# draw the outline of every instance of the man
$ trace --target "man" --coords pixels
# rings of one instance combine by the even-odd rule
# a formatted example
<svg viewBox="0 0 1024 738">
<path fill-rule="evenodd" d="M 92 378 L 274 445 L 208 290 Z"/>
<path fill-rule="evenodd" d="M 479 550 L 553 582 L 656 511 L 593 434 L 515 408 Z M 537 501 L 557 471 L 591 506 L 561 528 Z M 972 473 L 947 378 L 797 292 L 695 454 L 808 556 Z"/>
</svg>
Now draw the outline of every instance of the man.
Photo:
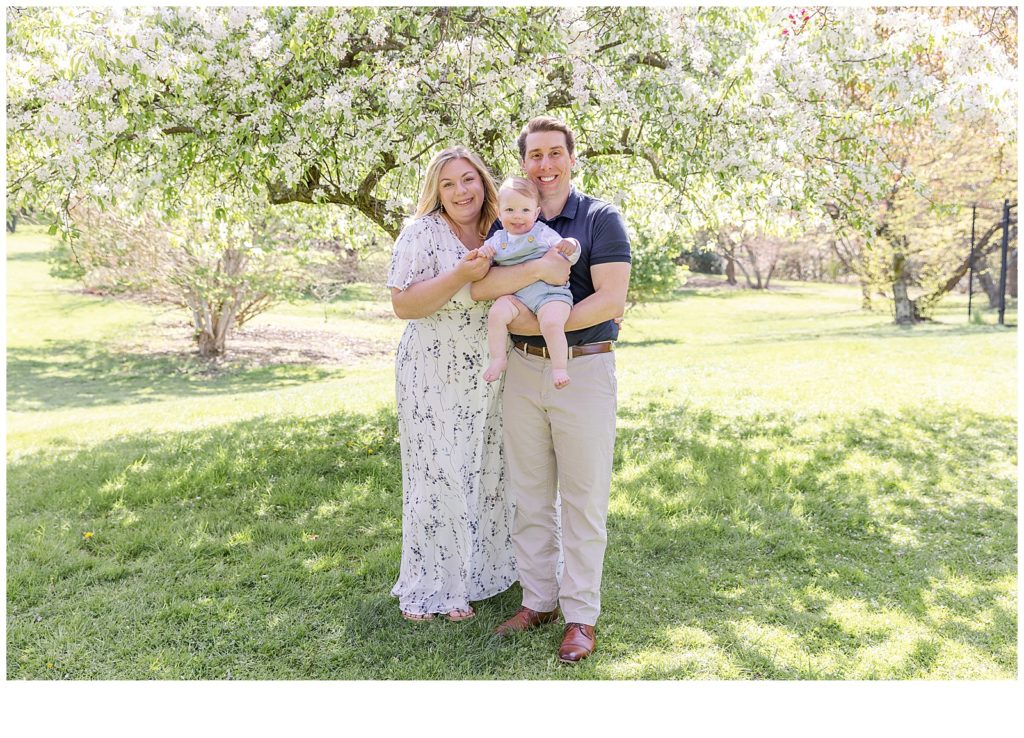
<svg viewBox="0 0 1024 738">
<path fill-rule="evenodd" d="M 550 363 L 536 317 L 526 311 L 509 326 L 514 346 L 508 360 L 503 395 L 503 437 L 509 472 L 509 488 L 516 506 L 512 537 L 523 593 L 522 608 L 496 630 L 500 634 L 529 630 L 557 620 L 559 607 L 566 622 L 559 653 L 560 662 L 577 663 L 591 654 L 596 646 L 594 627 L 600 612 L 600 591 L 615 434 L 616 388 L 613 342 L 619 333 L 616 320 L 624 311 L 630 271 L 630 245 L 623 218 L 612 205 L 578 192 L 572 184 L 575 143 L 573 133 L 565 123 L 549 116 L 530 119 L 518 139 L 522 170 L 541 192 L 541 219 L 566 239 L 576 239 L 581 245 L 581 257 L 572 267 L 554 248 L 543 258 L 513 266 L 492 268 L 485 278 L 471 285 L 473 299 L 496 299 L 540 279 L 554 285 L 569 282 L 574 304 L 566 324 L 571 382 L 560 390 L 552 386 Z M 555 576 L 559 555 L 557 495 L 561 500 L 561 525 L 564 568 L 560 585 Z"/>
</svg>

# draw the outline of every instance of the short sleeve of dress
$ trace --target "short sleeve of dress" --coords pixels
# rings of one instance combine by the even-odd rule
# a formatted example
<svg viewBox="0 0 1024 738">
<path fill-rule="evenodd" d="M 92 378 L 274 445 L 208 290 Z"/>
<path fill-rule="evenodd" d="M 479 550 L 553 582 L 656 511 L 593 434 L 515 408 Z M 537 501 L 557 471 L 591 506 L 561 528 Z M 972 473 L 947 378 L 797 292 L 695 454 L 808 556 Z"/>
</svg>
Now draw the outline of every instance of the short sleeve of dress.
<svg viewBox="0 0 1024 738">
<path fill-rule="evenodd" d="M 429 225 L 422 218 L 408 224 L 401 232 L 395 243 L 392 259 L 387 278 L 387 286 L 404 290 L 411 284 L 432 278 L 438 275 L 437 244 Z"/>
</svg>

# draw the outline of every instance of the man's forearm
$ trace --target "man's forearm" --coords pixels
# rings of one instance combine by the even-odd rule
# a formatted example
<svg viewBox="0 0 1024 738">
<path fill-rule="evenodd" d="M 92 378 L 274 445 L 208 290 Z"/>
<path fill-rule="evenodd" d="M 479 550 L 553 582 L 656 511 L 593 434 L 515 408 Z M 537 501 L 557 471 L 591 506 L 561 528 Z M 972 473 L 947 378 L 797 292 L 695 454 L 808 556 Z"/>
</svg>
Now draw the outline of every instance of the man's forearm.
<svg viewBox="0 0 1024 738">
<path fill-rule="evenodd" d="M 565 328 L 566 332 L 581 330 L 621 316 L 624 311 L 624 301 L 608 294 L 603 295 L 598 292 L 574 305 L 567 320 Z M 529 336 L 541 335 L 539 323 L 535 315 L 528 311 L 521 311 L 519 315 L 509 326 L 510 332 L 518 335 Z"/>
<path fill-rule="evenodd" d="M 471 284 L 471 298 L 477 301 L 484 300 L 492 300 L 505 295 L 511 294 L 537 280 L 533 261 L 511 266 L 492 267 L 484 278 Z"/>
<path fill-rule="evenodd" d="M 607 321 L 622 316 L 624 309 L 624 302 L 609 294 L 604 294 L 598 291 L 573 306 L 566 324 L 566 331 L 572 331 L 584 329 Z"/>
</svg>

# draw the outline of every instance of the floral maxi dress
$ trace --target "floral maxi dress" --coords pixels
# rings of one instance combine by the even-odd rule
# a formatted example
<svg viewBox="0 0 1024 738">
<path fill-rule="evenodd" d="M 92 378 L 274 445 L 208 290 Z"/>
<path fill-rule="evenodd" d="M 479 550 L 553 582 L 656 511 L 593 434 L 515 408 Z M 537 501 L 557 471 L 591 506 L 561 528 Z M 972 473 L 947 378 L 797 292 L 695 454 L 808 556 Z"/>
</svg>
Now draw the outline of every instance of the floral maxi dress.
<svg viewBox="0 0 1024 738">
<path fill-rule="evenodd" d="M 403 479 L 403 537 L 400 575 L 392 590 L 403 611 L 416 614 L 446 613 L 502 592 L 518 579 L 510 537 L 512 510 L 505 489 L 499 383 L 488 383 L 481 378 L 485 364 L 488 304 L 472 301 L 467 284 L 433 315 L 409 321 L 396 353 L 396 390 Z M 387 285 L 401 289 L 453 269 L 467 251 L 441 216 L 428 215 L 406 225 L 396 242 Z"/>
</svg>

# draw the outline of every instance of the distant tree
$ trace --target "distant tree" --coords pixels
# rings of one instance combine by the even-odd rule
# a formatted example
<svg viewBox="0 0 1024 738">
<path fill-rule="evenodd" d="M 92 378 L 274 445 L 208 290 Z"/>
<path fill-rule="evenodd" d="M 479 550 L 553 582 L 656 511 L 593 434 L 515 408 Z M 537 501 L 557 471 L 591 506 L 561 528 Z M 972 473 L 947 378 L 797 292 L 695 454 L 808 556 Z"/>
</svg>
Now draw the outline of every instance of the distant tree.
<svg viewBox="0 0 1024 738">
<path fill-rule="evenodd" d="M 998 250 L 993 249 L 989 254 L 975 260 L 975 279 L 987 299 L 989 308 L 996 308 L 999 304 L 999 284 L 1000 258 Z M 1008 250 L 1007 269 L 1007 295 L 1013 298 L 1018 298 L 1017 279 L 1018 248 L 1014 247 Z M 1014 225 L 1011 231 L 1011 243 L 1016 243 L 1018 226 Z"/>
<path fill-rule="evenodd" d="M 818 118 L 839 136 L 833 152 L 805 151 L 807 185 L 816 191 L 831 219 L 837 257 L 861 280 L 864 307 L 871 307 L 874 297 L 884 296 L 898 322 L 911 323 L 929 314 L 962 261 L 950 265 L 951 242 L 949 217 L 956 214 L 956 206 L 1005 195 L 991 193 L 1016 179 L 1015 152 L 1015 77 L 1006 48 L 995 33 L 979 33 L 973 21 L 992 22 L 992 15 L 975 18 L 941 9 L 858 11 L 875 17 L 874 23 L 849 25 L 845 19 L 807 35 L 805 28 L 796 34 L 801 62 L 818 71 L 827 87 L 812 92 L 810 102 L 834 110 L 833 118 Z M 997 16 L 1009 27 L 1004 34 L 1016 38 L 1016 13 Z M 906 74 L 876 76 L 898 59 Z M 922 299 L 914 305 L 916 291 Z"/>
<path fill-rule="evenodd" d="M 746 257 L 745 262 L 748 266 L 743 270 L 749 287 L 756 289 L 768 289 L 777 265 L 784 239 L 761 235 L 757 235 L 743 240 L 742 245 L 744 253 Z"/>
<path fill-rule="evenodd" d="M 687 245 L 677 258 L 677 262 L 687 266 L 690 271 L 703 274 L 723 274 L 723 260 L 714 248 L 713 237 L 706 229 L 698 229 L 691 237 Z"/>
<path fill-rule="evenodd" d="M 849 273 L 834 253 L 834 246 L 831 235 L 825 225 L 809 229 L 798 237 L 781 245 L 778 269 L 777 273 L 780 278 L 799 281 L 826 282 L 835 282 L 847 277 Z"/>
<path fill-rule="evenodd" d="M 230 208 L 206 206 L 192 198 L 188 206 L 172 217 L 161 211 L 128 213 L 81 204 L 71 212 L 77 236 L 66 258 L 74 260 L 78 276 L 90 290 L 107 293 L 139 295 L 152 301 L 186 308 L 190 314 L 198 353 L 205 358 L 221 356 L 233 331 L 281 300 L 294 297 L 309 287 L 317 254 L 309 248 L 311 229 L 286 218 L 281 210 L 257 212 L 242 210 L 236 204 Z"/>
<path fill-rule="evenodd" d="M 955 132 L 938 135 L 924 127 L 887 133 L 893 159 L 901 171 L 914 176 L 894 176 L 875 213 L 872 230 L 865 234 L 842 234 L 837 237 L 837 249 L 850 269 L 860 277 L 865 294 L 879 294 L 887 299 L 897 322 L 907 325 L 930 317 L 942 297 L 952 291 L 968 272 L 970 256 L 971 205 L 977 202 L 979 217 L 976 230 L 975 260 L 982 260 L 1001 244 L 1001 208 L 1004 195 L 1016 191 L 1016 146 L 1002 141 L 981 121 L 972 128 L 958 126 Z M 837 207 L 832 211 L 837 222 L 843 219 Z"/>
</svg>

